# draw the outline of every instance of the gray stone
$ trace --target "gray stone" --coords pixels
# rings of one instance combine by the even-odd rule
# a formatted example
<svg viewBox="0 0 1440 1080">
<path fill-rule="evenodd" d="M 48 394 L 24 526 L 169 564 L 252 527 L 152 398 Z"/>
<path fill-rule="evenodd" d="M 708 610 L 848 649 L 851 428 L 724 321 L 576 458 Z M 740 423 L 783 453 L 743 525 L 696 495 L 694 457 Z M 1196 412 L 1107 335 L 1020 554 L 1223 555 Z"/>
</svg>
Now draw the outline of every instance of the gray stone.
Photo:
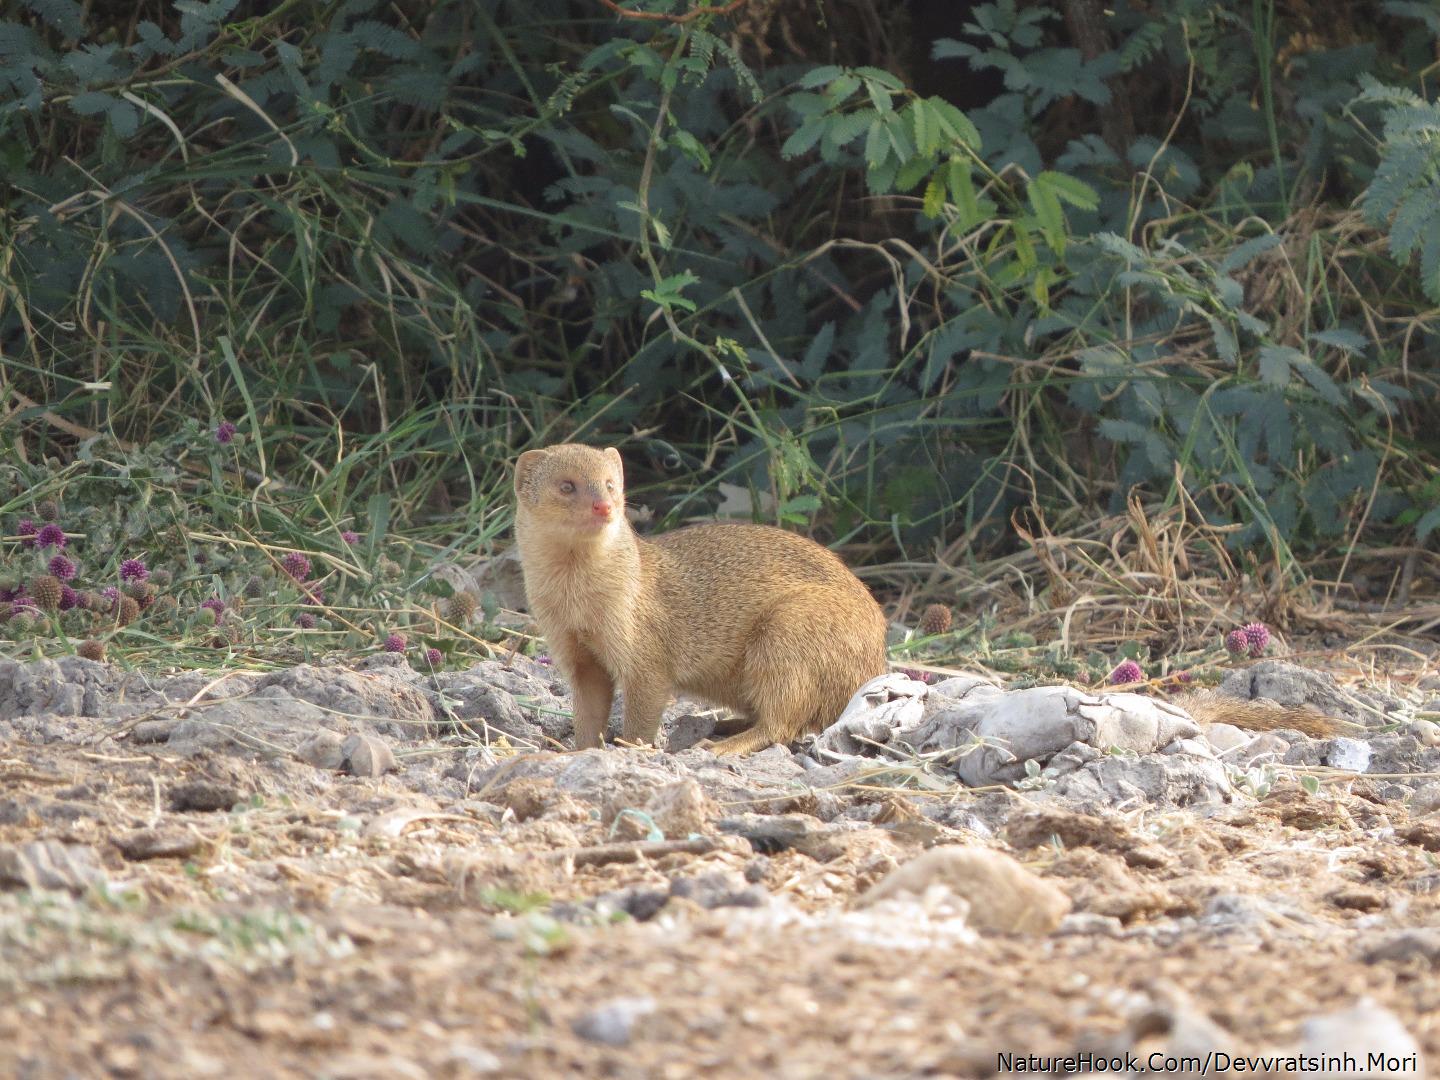
<svg viewBox="0 0 1440 1080">
<path fill-rule="evenodd" d="M 318 768 L 333 770 L 340 769 L 345 759 L 343 748 L 345 737 L 336 732 L 326 729 L 318 732 L 306 740 L 297 748 L 296 755 L 298 759 Z"/>
<path fill-rule="evenodd" d="M 1412 816 L 1420 816 L 1431 813 L 1440 808 L 1440 781 L 1430 781 L 1415 789 L 1410 800 Z"/>
<path fill-rule="evenodd" d="M 189 830 L 183 829 L 162 829 L 137 830 L 116 838 L 114 843 L 128 861 L 140 861 L 161 858 L 187 858 L 199 852 L 204 846 L 204 838 Z"/>
<path fill-rule="evenodd" d="M 106 880 L 95 850 L 88 845 L 70 844 L 51 839 L 35 841 L 17 845 L 0 845 L 0 889 L 39 889 L 64 890 L 78 894 Z"/>
<path fill-rule="evenodd" d="M 761 907 L 766 905 L 770 898 L 768 892 L 757 884 L 747 883 L 742 876 L 723 870 L 714 870 L 692 877 L 681 877 L 671 880 L 670 896 L 689 900 L 708 910 L 724 907 Z"/>
<path fill-rule="evenodd" d="M 365 777 L 377 777 L 398 768 L 395 756 L 386 742 L 378 736 L 356 734 L 348 737 L 341 743 L 342 767 L 349 774 Z"/>
<path fill-rule="evenodd" d="M 646 996 L 616 998 L 583 1014 L 571 1022 L 571 1028 L 577 1036 L 586 1040 L 614 1047 L 623 1047 L 630 1044 L 640 1021 L 654 1013 L 657 1007 L 653 998 Z"/>
<path fill-rule="evenodd" d="M 1440 929 L 1428 928 L 1412 928 L 1383 934 L 1366 944 L 1362 950 L 1362 958 L 1366 963 L 1422 961 L 1428 964 L 1433 964 L 1440 960 Z"/>
<path fill-rule="evenodd" d="M 168 793 L 171 809 L 178 812 L 219 812 L 228 811 L 245 799 L 244 793 L 233 784 L 205 779 L 181 783 L 170 788 Z"/>
</svg>

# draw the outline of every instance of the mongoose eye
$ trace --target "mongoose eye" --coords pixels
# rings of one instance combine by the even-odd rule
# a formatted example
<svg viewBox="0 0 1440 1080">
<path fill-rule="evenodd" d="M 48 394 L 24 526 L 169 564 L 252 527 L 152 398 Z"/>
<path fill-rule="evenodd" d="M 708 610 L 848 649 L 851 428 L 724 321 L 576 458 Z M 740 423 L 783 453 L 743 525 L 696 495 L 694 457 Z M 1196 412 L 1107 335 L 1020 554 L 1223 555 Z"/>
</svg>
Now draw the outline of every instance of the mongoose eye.
<svg viewBox="0 0 1440 1080">
<path fill-rule="evenodd" d="M 606 480 L 606 487 L 607 491 L 613 492 L 615 489 L 615 484 L 613 480 Z"/>
<path fill-rule="evenodd" d="M 576 489 L 575 483 L 567 480 L 560 483 L 560 490 L 562 494 L 569 495 L 574 493 Z"/>
</svg>

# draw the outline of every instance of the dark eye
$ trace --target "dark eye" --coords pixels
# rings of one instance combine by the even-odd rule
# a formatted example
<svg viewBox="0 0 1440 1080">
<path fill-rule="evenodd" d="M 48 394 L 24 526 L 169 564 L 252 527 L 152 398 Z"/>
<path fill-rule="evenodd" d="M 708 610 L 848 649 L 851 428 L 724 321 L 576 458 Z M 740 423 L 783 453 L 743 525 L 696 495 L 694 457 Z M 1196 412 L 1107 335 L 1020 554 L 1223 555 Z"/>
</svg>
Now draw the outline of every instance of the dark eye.
<svg viewBox="0 0 1440 1080">
<path fill-rule="evenodd" d="M 615 484 L 613 480 L 606 480 L 606 487 L 607 491 L 613 492 L 615 489 Z"/>
<path fill-rule="evenodd" d="M 560 483 L 560 490 L 562 494 L 569 495 L 574 493 L 576 489 L 575 484 L 572 482 L 567 480 Z"/>
</svg>

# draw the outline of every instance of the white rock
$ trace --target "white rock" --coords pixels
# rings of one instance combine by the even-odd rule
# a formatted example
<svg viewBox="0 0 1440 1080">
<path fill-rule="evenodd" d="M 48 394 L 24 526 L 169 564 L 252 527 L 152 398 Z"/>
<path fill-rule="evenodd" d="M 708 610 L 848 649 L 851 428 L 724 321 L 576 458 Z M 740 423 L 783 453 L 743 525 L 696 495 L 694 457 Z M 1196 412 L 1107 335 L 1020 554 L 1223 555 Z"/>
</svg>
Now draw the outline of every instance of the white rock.
<svg viewBox="0 0 1440 1080">
<path fill-rule="evenodd" d="M 1332 739 L 1326 756 L 1326 764 L 1338 769 L 1360 773 L 1367 771 L 1371 758 L 1371 749 L 1368 742 L 1346 737 L 1339 737 Z"/>
<path fill-rule="evenodd" d="M 1345 1076 L 1403 1076 L 1423 1080 L 1425 1073 L 1423 1056 L 1415 1039 L 1395 1015 L 1369 998 L 1363 998 L 1349 1009 L 1309 1019 L 1302 1025 L 1300 1053 L 1320 1055 L 1350 1055 L 1356 1060 L 1356 1069 Z"/>
</svg>

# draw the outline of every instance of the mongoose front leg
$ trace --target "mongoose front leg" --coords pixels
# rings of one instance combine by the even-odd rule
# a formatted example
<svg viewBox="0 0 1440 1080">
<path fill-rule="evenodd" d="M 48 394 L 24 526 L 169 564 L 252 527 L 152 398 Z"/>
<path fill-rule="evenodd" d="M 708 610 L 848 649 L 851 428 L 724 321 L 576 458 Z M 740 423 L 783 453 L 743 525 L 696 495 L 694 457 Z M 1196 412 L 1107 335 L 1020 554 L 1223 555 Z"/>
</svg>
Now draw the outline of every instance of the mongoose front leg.
<svg viewBox="0 0 1440 1080">
<path fill-rule="evenodd" d="M 577 750 L 598 747 L 602 745 L 613 701 L 615 689 L 613 680 L 593 655 L 582 648 L 578 648 L 570 655 L 568 665 L 573 694 L 573 707 L 575 746 Z"/>
<path fill-rule="evenodd" d="M 668 686 L 662 682 L 634 680 L 623 683 L 624 703 L 623 737 L 627 742 L 654 745 L 657 738 L 664 708 L 670 697 Z"/>
</svg>

